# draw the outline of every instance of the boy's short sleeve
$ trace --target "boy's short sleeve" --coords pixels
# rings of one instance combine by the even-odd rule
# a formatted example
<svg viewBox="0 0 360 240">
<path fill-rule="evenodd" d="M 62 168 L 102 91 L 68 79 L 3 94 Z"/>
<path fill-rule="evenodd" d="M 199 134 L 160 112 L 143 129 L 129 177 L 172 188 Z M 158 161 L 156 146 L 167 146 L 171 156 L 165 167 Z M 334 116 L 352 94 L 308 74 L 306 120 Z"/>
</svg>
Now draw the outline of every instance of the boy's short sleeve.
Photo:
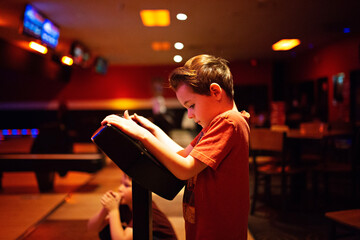
<svg viewBox="0 0 360 240">
<path fill-rule="evenodd" d="M 196 137 L 192 143 L 191 143 L 194 147 L 190 154 L 193 157 L 209 166 L 215 170 L 221 162 L 229 153 L 232 148 L 234 143 L 231 139 L 235 130 L 235 126 L 229 121 L 226 119 L 219 118 L 212 122 L 212 123 L 207 130 L 204 131 L 204 135 L 199 141 L 200 134 Z M 195 143 L 199 140 L 198 144 Z"/>
</svg>

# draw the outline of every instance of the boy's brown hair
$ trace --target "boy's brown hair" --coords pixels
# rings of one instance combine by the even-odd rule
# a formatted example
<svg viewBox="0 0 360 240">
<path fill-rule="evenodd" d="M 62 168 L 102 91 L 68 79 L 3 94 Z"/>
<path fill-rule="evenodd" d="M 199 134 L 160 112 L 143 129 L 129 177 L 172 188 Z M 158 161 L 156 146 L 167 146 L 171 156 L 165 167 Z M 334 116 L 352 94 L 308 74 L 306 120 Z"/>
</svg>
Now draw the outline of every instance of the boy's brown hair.
<svg viewBox="0 0 360 240">
<path fill-rule="evenodd" d="M 190 59 L 185 63 L 183 67 L 179 67 L 174 70 L 170 75 L 169 79 L 170 87 L 176 91 L 180 84 L 184 83 L 191 87 L 195 93 L 203 95 L 210 95 L 210 87 L 211 83 L 217 83 L 226 93 L 229 98 L 233 99 L 234 94 L 233 85 L 233 79 L 232 75 L 228 66 L 228 61 L 219 57 L 204 54 L 196 56 Z"/>
</svg>

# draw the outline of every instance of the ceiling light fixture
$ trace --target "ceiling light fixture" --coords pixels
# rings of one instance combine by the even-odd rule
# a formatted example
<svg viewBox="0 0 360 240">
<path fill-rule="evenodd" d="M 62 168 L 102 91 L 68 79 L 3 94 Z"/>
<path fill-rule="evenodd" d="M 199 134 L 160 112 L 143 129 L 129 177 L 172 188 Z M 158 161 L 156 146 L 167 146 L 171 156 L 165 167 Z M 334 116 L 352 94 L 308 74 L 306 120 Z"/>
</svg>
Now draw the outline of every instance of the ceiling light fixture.
<svg viewBox="0 0 360 240">
<path fill-rule="evenodd" d="M 180 50 L 182 50 L 184 48 L 184 44 L 180 42 L 176 42 L 174 45 L 175 49 Z"/>
<path fill-rule="evenodd" d="M 34 50 L 40 53 L 45 54 L 47 53 L 48 49 L 44 46 L 35 42 L 31 41 L 29 44 L 29 47 Z"/>
<path fill-rule="evenodd" d="M 141 18 L 144 25 L 150 27 L 160 26 L 162 27 L 171 25 L 170 24 L 170 15 L 169 10 L 163 9 L 159 9 L 161 10 L 141 10 L 140 13 Z"/>
<path fill-rule="evenodd" d="M 73 59 L 72 58 L 67 56 L 63 56 L 61 60 L 62 63 L 66 65 L 71 66 L 73 63 Z"/>
<path fill-rule="evenodd" d="M 165 41 L 166 42 L 152 42 L 151 46 L 154 51 L 166 51 L 170 50 L 170 43 Z"/>
<path fill-rule="evenodd" d="M 179 63 L 184 59 L 179 55 L 175 55 L 173 59 L 175 61 L 173 62 Z"/>
<path fill-rule="evenodd" d="M 291 49 L 299 45 L 300 44 L 300 40 L 298 39 L 283 39 L 279 41 L 272 45 L 272 49 L 275 51 L 286 51 Z"/>
<path fill-rule="evenodd" d="M 183 13 L 178 13 L 176 17 L 177 17 L 178 20 L 185 21 L 187 19 L 187 15 Z"/>
</svg>

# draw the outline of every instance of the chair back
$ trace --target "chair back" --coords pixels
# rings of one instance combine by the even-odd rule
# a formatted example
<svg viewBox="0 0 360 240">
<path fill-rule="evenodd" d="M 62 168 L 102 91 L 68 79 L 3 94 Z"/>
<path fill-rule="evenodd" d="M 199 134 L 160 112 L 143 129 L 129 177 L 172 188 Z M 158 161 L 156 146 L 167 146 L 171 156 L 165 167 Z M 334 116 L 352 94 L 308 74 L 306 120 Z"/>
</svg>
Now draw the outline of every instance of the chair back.
<svg viewBox="0 0 360 240">
<path fill-rule="evenodd" d="M 250 138 L 249 142 L 250 150 L 250 155 L 252 156 L 252 160 L 255 173 L 256 175 L 258 171 L 258 167 L 265 165 L 282 166 L 284 169 L 286 164 L 285 161 L 284 147 L 286 132 L 278 131 L 274 131 L 270 129 L 264 128 L 255 128 L 250 130 Z M 264 161 L 263 159 L 268 159 Z"/>
<path fill-rule="evenodd" d="M 289 126 L 285 125 L 271 125 L 270 129 L 274 131 L 287 132 L 290 130 Z"/>
<path fill-rule="evenodd" d="M 257 129 L 255 128 L 250 130 L 250 150 L 253 151 L 263 151 L 278 152 L 282 152 L 284 145 L 284 137 L 285 133 L 281 131 L 276 131 L 269 129 Z"/>
<path fill-rule="evenodd" d="M 313 121 L 315 122 L 306 122 L 300 123 L 300 132 L 308 134 L 320 134 L 326 132 L 328 129 L 328 124 L 326 123 L 321 122 L 317 121 Z"/>
</svg>

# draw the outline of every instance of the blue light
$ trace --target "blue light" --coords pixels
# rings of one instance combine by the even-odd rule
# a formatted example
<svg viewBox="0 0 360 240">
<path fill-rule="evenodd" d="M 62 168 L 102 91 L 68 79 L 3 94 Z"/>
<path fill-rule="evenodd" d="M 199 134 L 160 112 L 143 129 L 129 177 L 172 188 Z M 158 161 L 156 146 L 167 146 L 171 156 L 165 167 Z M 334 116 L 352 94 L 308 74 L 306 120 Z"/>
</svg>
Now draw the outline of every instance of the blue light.
<svg viewBox="0 0 360 240">
<path fill-rule="evenodd" d="M 18 129 L 12 129 L 11 133 L 12 132 L 11 134 L 17 136 L 15 135 L 20 135 Z"/>
<path fill-rule="evenodd" d="M 39 130 L 37 129 L 31 129 L 31 135 L 38 135 L 39 134 Z"/>
<path fill-rule="evenodd" d="M 5 130 L 2 130 L 2 134 L 5 136 L 9 135 L 10 133 L 11 132 L 7 129 L 3 129 Z"/>
<path fill-rule="evenodd" d="M 343 32 L 346 33 L 350 33 L 350 28 L 347 27 L 343 29 Z"/>
<path fill-rule="evenodd" d="M 21 131 L 21 135 L 27 135 L 28 134 L 28 130 L 26 129 L 22 129 Z"/>
</svg>

